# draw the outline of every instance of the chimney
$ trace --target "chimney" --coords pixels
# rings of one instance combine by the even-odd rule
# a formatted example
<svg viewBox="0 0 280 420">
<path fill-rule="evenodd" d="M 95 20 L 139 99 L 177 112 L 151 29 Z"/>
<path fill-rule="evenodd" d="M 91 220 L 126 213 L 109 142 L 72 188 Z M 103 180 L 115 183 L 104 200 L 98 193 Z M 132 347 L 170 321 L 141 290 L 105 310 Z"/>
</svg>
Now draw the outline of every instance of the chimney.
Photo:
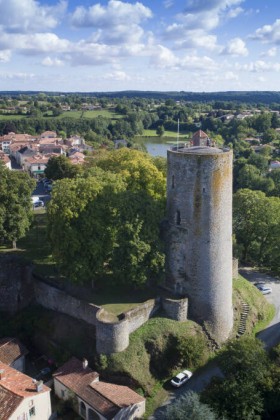
<svg viewBox="0 0 280 420">
<path fill-rule="evenodd" d="M 85 358 L 83 358 L 82 364 L 84 371 L 88 366 L 88 360 Z"/>
<path fill-rule="evenodd" d="M 0 380 L 4 379 L 4 372 L 5 372 L 2 368 L 0 371 Z"/>
<path fill-rule="evenodd" d="M 41 380 L 37 382 L 36 383 L 36 392 L 41 392 L 43 389 L 43 381 Z"/>
</svg>

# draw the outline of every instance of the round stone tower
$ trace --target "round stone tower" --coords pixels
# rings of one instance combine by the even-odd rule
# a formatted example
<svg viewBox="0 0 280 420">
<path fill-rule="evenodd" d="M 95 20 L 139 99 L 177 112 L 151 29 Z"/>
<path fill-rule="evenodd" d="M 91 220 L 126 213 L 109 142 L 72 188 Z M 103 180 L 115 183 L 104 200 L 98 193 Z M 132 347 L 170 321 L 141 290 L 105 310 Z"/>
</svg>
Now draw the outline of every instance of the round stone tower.
<svg viewBox="0 0 280 420">
<path fill-rule="evenodd" d="M 166 239 L 166 287 L 176 295 L 187 296 L 189 300 L 189 317 L 200 323 L 204 324 L 209 333 L 218 343 L 227 339 L 233 326 L 232 293 L 232 151 L 203 146 L 202 147 L 174 148 L 168 152 L 167 201 L 167 207 L 168 225 Z"/>
</svg>

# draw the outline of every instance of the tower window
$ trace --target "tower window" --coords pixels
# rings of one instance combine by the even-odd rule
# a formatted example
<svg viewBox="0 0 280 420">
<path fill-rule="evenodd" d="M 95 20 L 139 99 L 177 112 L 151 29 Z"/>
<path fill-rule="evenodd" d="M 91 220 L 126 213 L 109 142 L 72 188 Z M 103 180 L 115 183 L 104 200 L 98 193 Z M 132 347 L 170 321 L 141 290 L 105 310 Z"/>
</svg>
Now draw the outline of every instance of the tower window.
<svg viewBox="0 0 280 420">
<path fill-rule="evenodd" d="M 176 187 L 175 186 L 175 177 L 176 176 L 172 175 L 172 188 Z"/>
<path fill-rule="evenodd" d="M 205 187 L 203 187 L 203 193 L 207 192 L 206 191 Z"/>
<path fill-rule="evenodd" d="M 180 211 L 177 210 L 176 213 L 176 224 L 179 225 L 181 224 L 181 218 Z"/>
</svg>

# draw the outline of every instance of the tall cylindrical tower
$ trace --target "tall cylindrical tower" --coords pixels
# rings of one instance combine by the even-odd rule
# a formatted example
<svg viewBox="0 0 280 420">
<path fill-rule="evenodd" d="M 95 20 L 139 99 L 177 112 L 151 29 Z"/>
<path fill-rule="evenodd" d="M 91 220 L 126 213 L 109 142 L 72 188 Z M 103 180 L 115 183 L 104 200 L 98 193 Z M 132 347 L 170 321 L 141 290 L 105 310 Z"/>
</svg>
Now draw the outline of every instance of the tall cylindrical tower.
<svg viewBox="0 0 280 420">
<path fill-rule="evenodd" d="M 189 296 L 189 313 L 190 317 L 200 323 L 204 323 L 208 331 L 216 341 L 221 342 L 227 339 L 232 328 L 233 322 L 232 299 L 232 151 L 204 146 L 203 147 L 175 148 L 168 153 L 167 202 L 168 230 L 166 237 L 166 286 L 176 294 Z"/>
</svg>

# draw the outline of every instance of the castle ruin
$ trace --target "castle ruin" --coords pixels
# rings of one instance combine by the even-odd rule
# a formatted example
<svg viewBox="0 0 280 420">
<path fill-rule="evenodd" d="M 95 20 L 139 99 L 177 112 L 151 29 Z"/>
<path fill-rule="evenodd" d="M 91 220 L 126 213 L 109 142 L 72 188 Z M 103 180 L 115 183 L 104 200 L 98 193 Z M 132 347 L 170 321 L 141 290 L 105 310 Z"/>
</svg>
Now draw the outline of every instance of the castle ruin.
<svg viewBox="0 0 280 420">
<path fill-rule="evenodd" d="M 188 297 L 188 317 L 205 326 L 210 335 L 219 343 L 224 341 L 229 337 L 233 324 L 232 293 L 232 151 L 203 145 L 194 147 L 174 147 L 168 153 L 167 200 L 167 208 L 166 273 L 166 287 L 176 296 Z"/>
</svg>

